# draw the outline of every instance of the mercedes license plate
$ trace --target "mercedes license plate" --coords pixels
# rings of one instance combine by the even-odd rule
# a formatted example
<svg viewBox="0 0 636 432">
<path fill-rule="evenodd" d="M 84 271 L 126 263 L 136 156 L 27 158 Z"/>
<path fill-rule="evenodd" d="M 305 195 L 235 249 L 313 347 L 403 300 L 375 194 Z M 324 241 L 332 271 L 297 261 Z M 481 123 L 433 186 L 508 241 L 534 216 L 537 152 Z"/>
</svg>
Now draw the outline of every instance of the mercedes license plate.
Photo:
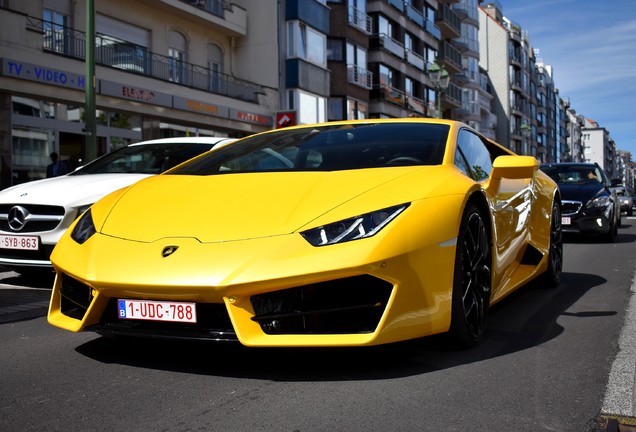
<svg viewBox="0 0 636 432">
<path fill-rule="evenodd" d="M 569 217 L 562 217 L 562 225 L 570 225 L 571 223 L 571 218 Z"/>
<path fill-rule="evenodd" d="M 38 250 L 39 246 L 39 241 L 38 237 L 34 236 L 20 236 L 4 235 L 0 235 L 0 249 L 28 250 Z"/>
</svg>

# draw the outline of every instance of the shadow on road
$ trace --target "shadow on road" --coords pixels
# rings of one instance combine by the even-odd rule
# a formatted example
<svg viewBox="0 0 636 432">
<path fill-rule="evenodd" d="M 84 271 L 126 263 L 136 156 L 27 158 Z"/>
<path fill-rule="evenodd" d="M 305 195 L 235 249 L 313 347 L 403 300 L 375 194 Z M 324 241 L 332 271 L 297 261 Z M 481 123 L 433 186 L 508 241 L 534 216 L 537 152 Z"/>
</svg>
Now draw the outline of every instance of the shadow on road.
<svg viewBox="0 0 636 432">
<path fill-rule="evenodd" d="M 600 310 L 571 314 L 566 310 L 588 291 L 604 284 L 606 280 L 596 275 L 564 273 L 560 287 L 548 290 L 535 283 L 530 283 L 491 309 L 486 339 L 477 347 L 470 350 L 454 350 L 443 334 L 411 341 L 376 347 L 354 348 L 330 348 L 310 349 L 302 348 L 266 349 L 246 348 L 236 344 L 223 344 L 196 342 L 182 342 L 100 337 L 78 347 L 76 351 L 99 362 L 125 364 L 140 367 L 199 374 L 282 381 L 370 380 L 397 378 L 440 370 L 500 356 L 530 348 L 559 336 L 564 330 L 556 321 L 562 315 L 576 316 L 582 319 L 599 316 L 613 315 L 617 312 Z"/>
</svg>

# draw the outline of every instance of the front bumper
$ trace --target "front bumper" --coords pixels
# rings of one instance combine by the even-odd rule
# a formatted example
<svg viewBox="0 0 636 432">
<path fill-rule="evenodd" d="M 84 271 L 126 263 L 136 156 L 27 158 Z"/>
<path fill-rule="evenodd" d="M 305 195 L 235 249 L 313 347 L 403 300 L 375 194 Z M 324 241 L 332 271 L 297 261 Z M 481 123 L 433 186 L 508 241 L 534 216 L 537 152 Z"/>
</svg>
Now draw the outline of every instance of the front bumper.
<svg viewBox="0 0 636 432">
<path fill-rule="evenodd" d="M 612 213 L 606 208 L 585 208 L 582 202 L 568 201 L 563 201 L 562 227 L 562 231 L 568 233 L 608 234 L 613 225 L 611 221 Z"/>
<path fill-rule="evenodd" d="M 95 331 L 104 335 L 118 334 L 159 338 L 237 341 L 247 346 L 352 346 L 388 343 L 444 332 L 449 328 L 455 246 L 452 242 L 438 240 L 444 229 L 430 233 L 382 236 L 325 247 L 314 248 L 298 235 L 213 244 L 203 244 L 194 239 L 164 239 L 151 244 L 131 242 L 122 247 L 122 240 L 97 234 L 84 245 L 62 240 L 52 256 L 56 274 L 48 317 L 50 324 L 72 331 Z M 191 302 L 197 303 L 198 324 L 119 320 L 114 304 L 119 299 L 138 299 Z M 165 242 L 179 243 L 179 251 L 167 258 L 160 257 Z M 99 242 L 99 248 L 90 247 L 93 242 Z"/>
</svg>

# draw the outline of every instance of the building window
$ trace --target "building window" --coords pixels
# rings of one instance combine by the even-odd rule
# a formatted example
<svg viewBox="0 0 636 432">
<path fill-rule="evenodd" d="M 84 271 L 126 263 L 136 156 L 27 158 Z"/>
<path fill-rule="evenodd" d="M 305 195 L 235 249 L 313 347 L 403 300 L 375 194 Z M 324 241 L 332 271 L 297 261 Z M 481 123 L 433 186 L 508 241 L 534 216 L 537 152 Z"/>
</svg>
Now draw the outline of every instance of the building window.
<svg viewBox="0 0 636 432">
<path fill-rule="evenodd" d="M 184 83 L 185 79 L 185 64 L 186 42 L 185 36 L 176 31 L 170 31 L 168 37 L 169 48 L 168 50 L 169 63 L 168 65 L 169 73 L 168 80 L 178 83 Z"/>
<path fill-rule="evenodd" d="M 223 89 L 223 55 L 220 47 L 214 44 L 208 44 L 208 63 L 209 75 L 209 90 L 217 93 L 221 93 Z"/>
<path fill-rule="evenodd" d="M 357 100 L 348 98 L 347 101 L 347 120 L 366 119 L 368 116 L 368 104 L 364 102 Z"/>
<path fill-rule="evenodd" d="M 341 61 L 345 60 L 344 47 L 344 41 L 340 39 L 328 39 L 327 44 L 327 57 L 329 61 Z"/>
<path fill-rule="evenodd" d="M 69 53 L 69 43 L 70 33 L 67 33 L 68 21 L 69 20 L 68 16 L 52 10 L 44 9 L 43 14 L 44 50 L 46 49 L 62 53 Z"/>
<path fill-rule="evenodd" d="M 289 21 L 287 24 L 288 42 L 287 51 L 287 57 L 292 58 L 297 57 L 326 68 L 327 50 L 327 39 L 325 35 L 298 21 Z"/>
<path fill-rule="evenodd" d="M 147 50 L 150 40 L 150 32 L 146 30 L 103 15 L 98 14 L 95 18 L 96 40 L 96 50 L 95 55 L 97 63 L 104 64 L 118 68 L 141 73 L 146 73 L 148 69 L 147 64 Z"/>
<path fill-rule="evenodd" d="M 297 124 L 308 124 L 325 122 L 327 114 L 327 98 L 310 93 L 296 89 L 288 92 L 290 109 L 297 111 Z"/>
<path fill-rule="evenodd" d="M 396 34 L 395 28 L 392 22 L 385 17 L 379 14 L 378 19 L 378 34 L 387 36 L 393 39 L 397 39 Z"/>
</svg>

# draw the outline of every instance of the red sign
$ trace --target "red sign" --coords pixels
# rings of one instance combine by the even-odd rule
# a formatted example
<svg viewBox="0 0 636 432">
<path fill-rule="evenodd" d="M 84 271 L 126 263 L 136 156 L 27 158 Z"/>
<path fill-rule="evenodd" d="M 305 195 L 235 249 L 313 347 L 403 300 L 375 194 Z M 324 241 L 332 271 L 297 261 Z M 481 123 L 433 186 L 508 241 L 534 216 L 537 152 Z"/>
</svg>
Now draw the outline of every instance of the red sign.
<svg viewBox="0 0 636 432">
<path fill-rule="evenodd" d="M 292 126 L 296 125 L 295 115 L 296 117 L 295 111 L 286 111 L 284 112 L 278 112 L 276 115 L 276 128 L 282 128 Z"/>
</svg>

